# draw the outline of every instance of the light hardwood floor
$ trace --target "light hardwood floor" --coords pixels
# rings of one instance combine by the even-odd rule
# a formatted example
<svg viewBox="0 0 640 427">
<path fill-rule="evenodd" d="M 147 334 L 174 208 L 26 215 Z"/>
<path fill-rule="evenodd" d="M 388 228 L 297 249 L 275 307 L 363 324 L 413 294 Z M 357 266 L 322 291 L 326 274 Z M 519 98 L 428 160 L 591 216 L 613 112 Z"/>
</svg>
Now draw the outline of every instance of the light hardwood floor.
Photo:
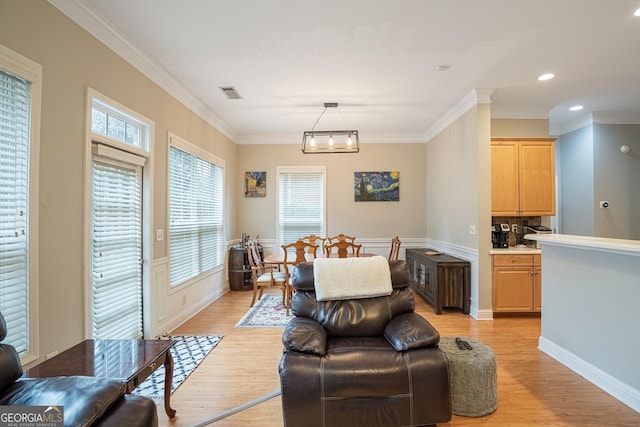
<svg viewBox="0 0 640 427">
<path fill-rule="evenodd" d="M 499 406 L 495 412 L 485 417 L 473 418 L 454 416 L 447 426 L 640 426 L 640 414 L 625 405 L 537 349 L 540 326 L 540 318 L 500 318 L 489 321 L 477 321 L 457 310 L 446 310 L 443 315 L 435 315 L 432 308 L 421 297 L 416 296 L 416 309 L 436 327 L 442 336 L 466 336 L 479 340 L 493 348 L 497 357 Z M 159 426 L 189 426 L 279 389 L 278 365 L 282 351 L 281 338 L 282 328 L 235 328 L 235 324 L 247 311 L 252 293 L 244 291 L 231 291 L 171 333 L 178 334 L 223 334 L 223 338 L 217 346 L 172 396 L 172 404 L 178 415 L 172 422 L 167 418 L 162 406 L 158 407 Z M 272 427 L 283 426 L 280 396 L 214 423 L 213 426 Z"/>
</svg>

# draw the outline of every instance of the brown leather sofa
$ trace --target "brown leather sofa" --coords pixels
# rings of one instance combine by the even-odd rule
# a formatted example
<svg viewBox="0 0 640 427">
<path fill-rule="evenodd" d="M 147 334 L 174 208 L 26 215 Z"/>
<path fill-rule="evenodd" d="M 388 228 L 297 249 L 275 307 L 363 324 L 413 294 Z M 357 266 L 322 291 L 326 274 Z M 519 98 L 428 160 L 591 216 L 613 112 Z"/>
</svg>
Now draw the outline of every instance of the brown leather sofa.
<svg viewBox="0 0 640 427">
<path fill-rule="evenodd" d="M 156 404 L 150 399 L 125 393 L 125 384 L 120 381 L 101 378 L 80 376 L 67 376 L 31 379 L 21 378 L 23 371 L 18 354 L 14 347 L 5 343 L 0 343 L 0 405 L 11 406 L 50 406 L 61 407 L 65 426 L 82 427 L 86 426 L 135 427 L 156 427 L 158 423 Z M 5 320 L 0 312 L 0 341 L 3 341 L 7 333 Z"/>
<path fill-rule="evenodd" d="M 283 334 L 284 351 L 279 368 L 281 384 L 284 425 L 288 427 L 312 427 L 357 426 L 370 427 L 419 426 L 447 422 L 452 418 L 448 364 L 445 354 L 438 348 L 439 334 L 428 321 L 414 311 L 415 303 L 409 284 L 409 274 L 406 260 L 389 261 L 393 290 L 390 296 L 372 298 L 326 301 L 316 301 L 312 263 L 298 264 L 292 275 L 292 284 L 296 291 L 290 303 L 295 316 L 287 325 Z"/>
</svg>

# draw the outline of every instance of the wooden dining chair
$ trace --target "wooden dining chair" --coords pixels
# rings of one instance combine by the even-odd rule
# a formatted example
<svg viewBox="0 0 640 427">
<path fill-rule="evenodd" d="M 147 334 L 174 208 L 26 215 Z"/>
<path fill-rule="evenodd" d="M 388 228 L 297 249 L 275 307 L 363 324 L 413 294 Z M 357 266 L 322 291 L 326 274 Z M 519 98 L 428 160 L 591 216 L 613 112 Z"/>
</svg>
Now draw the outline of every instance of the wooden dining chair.
<svg viewBox="0 0 640 427">
<path fill-rule="evenodd" d="M 308 247 L 307 252 L 310 253 L 313 251 L 317 250 L 317 248 L 323 248 L 326 240 L 326 238 L 312 234 L 310 235 L 304 236 L 301 240 L 311 244 L 317 246 L 316 249 L 312 249 L 311 245 Z"/>
<path fill-rule="evenodd" d="M 342 241 L 346 241 L 348 242 L 355 243 L 355 237 L 347 235 L 341 233 L 339 234 L 331 237 L 327 237 L 323 243 L 323 251 L 328 257 L 327 251 L 327 247 L 332 244 Z"/>
<path fill-rule="evenodd" d="M 399 236 L 395 236 L 391 241 L 391 245 L 390 252 L 388 258 L 389 261 L 397 260 L 399 256 L 401 242 L 398 237 Z"/>
<path fill-rule="evenodd" d="M 350 256 L 355 257 L 359 257 L 362 245 L 351 242 L 345 240 L 341 240 L 327 245 L 325 247 L 325 253 L 326 257 L 332 257 L 336 253 L 338 258 L 346 258 Z"/>
<path fill-rule="evenodd" d="M 347 235 L 340 233 L 338 235 L 326 238 L 327 244 L 331 244 L 340 241 L 347 241 L 353 243 L 354 243 L 356 238 L 352 236 Z"/>
<path fill-rule="evenodd" d="M 291 277 L 290 273 L 295 265 L 300 263 L 309 261 L 309 258 L 316 259 L 318 246 L 300 239 L 296 241 L 296 242 L 281 246 L 284 253 L 283 265 L 286 277 L 285 284 L 285 310 L 288 317 L 291 305 L 291 299 L 293 295 L 293 287 L 291 283 Z M 292 258 L 294 254 L 296 258 Z M 290 256 L 290 252 L 293 252 Z"/>
<path fill-rule="evenodd" d="M 278 266 L 265 264 L 261 258 L 256 240 L 250 239 L 246 244 L 249 263 L 252 275 L 253 293 L 252 300 L 250 306 L 253 306 L 256 300 L 262 297 L 264 288 L 277 287 L 282 290 L 283 306 L 286 305 L 286 273 L 278 270 Z"/>
</svg>

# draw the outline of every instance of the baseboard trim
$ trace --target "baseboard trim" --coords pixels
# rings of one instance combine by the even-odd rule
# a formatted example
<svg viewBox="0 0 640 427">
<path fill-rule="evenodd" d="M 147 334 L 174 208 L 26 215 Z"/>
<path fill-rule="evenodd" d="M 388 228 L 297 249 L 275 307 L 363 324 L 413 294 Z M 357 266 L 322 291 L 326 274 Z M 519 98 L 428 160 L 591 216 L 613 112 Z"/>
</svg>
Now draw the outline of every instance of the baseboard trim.
<svg viewBox="0 0 640 427">
<path fill-rule="evenodd" d="M 606 392 L 637 412 L 640 412 L 640 391 L 630 386 L 570 352 L 544 337 L 540 336 L 538 345 L 538 349 L 553 358 Z"/>
</svg>

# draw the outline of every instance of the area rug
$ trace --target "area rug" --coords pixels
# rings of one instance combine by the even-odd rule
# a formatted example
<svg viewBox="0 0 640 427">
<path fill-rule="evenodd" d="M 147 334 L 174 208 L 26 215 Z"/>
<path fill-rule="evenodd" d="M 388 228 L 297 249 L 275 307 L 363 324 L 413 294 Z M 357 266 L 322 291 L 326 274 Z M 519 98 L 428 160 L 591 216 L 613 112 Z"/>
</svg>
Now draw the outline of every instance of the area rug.
<svg viewBox="0 0 640 427">
<path fill-rule="evenodd" d="M 222 339 L 222 335 L 206 336 L 187 336 L 178 335 L 166 337 L 170 339 L 177 341 L 170 350 L 174 363 L 174 367 L 173 380 L 171 392 L 172 394 L 187 378 Z M 156 370 L 131 393 L 151 398 L 157 403 L 162 403 L 164 398 L 164 388 L 165 370 L 163 365 Z"/>
<path fill-rule="evenodd" d="M 285 308 L 283 307 L 281 295 L 268 294 L 264 294 L 261 299 L 256 302 L 235 326 L 238 327 L 284 327 L 290 319 L 294 317 L 291 313 L 287 317 Z"/>
</svg>

